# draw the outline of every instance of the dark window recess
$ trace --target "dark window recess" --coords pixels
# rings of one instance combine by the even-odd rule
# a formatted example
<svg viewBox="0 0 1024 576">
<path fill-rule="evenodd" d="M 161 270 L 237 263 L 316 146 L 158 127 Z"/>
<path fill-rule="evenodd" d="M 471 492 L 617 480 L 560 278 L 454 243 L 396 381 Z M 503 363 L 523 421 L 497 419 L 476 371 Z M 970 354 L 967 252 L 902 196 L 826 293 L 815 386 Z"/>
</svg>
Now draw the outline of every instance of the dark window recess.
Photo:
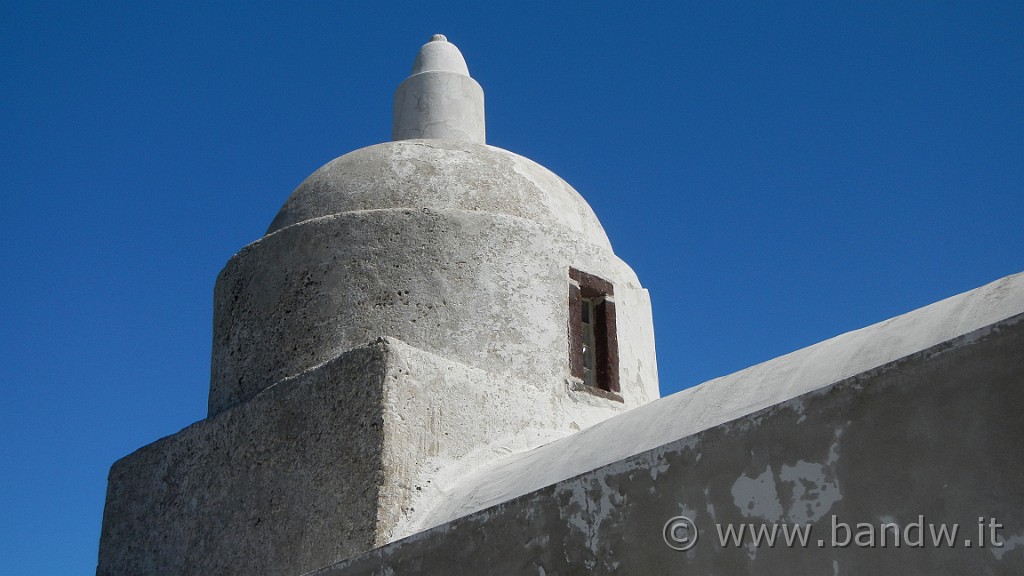
<svg viewBox="0 0 1024 576">
<path fill-rule="evenodd" d="M 569 305 L 569 354 L 571 375 L 589 386 L 616 393 L 620 392 L 619 383 L 618 358 L 613 287 L 611 283 L 598 277 L 570 268 Z"/>
</svg>

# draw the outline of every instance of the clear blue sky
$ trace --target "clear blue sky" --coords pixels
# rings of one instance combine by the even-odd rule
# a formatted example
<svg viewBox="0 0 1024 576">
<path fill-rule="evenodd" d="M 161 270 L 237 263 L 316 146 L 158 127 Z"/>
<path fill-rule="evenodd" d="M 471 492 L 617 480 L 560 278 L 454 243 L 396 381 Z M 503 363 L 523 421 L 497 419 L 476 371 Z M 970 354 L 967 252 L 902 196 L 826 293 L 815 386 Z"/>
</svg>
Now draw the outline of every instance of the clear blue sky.
<svg viewBox="0 0 1024 576">
<path fill-rule="evenodd" d="M 430 2 L 3 2 L 0 10 L 0 172 L 2 179 L 2 361 L 0 574 L 88 574 L 94 571 L 107 471 L 115 459 L 204 417 L 209 377 L 212 288 L 217 273 L 234 251 L 259 238 L 289 193 L 313 170 L 342 153 L 389 139 L 392 92 L 410 68 L 416 49 L 437 32 L 459 45 L 487 96 L 488 143 L 528 156 L 556 172 L 582 193 L 602 219 L 618 255 L 633 266 L 653 297 L 662 391 L 666 394 L 907 311 L 1024 269 L 1024 2 L 664 2 L 666 6 L 621 2 L 470 2 L 442 7 Z"/>
</svg>

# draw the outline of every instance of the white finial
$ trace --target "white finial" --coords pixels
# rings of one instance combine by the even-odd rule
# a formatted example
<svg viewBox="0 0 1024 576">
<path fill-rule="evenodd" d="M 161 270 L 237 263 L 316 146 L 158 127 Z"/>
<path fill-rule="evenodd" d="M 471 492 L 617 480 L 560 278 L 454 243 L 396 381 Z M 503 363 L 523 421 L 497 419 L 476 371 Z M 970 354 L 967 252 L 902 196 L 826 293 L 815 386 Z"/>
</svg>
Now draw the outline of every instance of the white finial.
<svg viewBox="0 0 1024 576">
<path fill-rule="evenodd" d="M 415 59 L 410 76 L 400 84 L 395 94 L 392 139 L 397 140 L 422 138 L 459 140 L 485 143 L 484 101 L 482 88 L 470 75 L 465 60 L 457 47 L 449 42 L 444 35 L 435 34 L 428 43 L 422 46 Z"/>
</svg>

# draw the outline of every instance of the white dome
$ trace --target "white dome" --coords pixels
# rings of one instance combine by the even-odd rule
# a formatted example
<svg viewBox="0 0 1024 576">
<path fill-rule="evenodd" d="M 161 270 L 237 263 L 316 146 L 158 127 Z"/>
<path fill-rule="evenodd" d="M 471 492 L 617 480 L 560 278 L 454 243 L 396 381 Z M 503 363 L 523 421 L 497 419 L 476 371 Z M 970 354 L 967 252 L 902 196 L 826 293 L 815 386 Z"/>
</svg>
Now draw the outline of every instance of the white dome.
<svg viewBox="0 0 1024 576">
<path fill-rule="evenodd" d="M 531 220 L 544 226 L 568 232 L 589 243 L 610 250 L 611 246 L 601 225 L 593 211 L 580 194 L 555 174 L 531 160 L 499 148 L 464 141 L 442 140 L 404 140 L 384 143 L 357 150 L 333 160 L 309 176 L 290 196 L 269 227 L 268 234 L 294 224 L 325 216 L 356 211 L 396 208 L 447 210 L 455 209 L 507 215 Z"/>
</svg>

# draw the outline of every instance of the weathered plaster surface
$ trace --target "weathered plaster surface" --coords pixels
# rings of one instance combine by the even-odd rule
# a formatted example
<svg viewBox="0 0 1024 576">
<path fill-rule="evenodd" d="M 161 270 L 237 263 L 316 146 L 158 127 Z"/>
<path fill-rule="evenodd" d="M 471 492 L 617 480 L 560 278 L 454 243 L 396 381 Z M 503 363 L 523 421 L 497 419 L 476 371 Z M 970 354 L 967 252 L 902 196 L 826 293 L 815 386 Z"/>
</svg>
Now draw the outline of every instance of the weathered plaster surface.
<svg viewBox="0 0 1024 576">
<path fill-rule="evenodd" d="M 499 462 L 467 476 L 432 514 L 430 522 L 437 525 L 528 493 L 538 488 L 617 461 L 782 402 L 873 369 L 1024 312 L 1024 273 L 1009 276 L 987 285 L 863 329 L 857 330 L 661 399 L 569 437 Z M 805 464 L 788 474 L 813 473 Z M 796 417 L 806 419 L 810 415 L 799 412 Z M 754 476 L 764 473 L 763 466 Z"/>
<path fill-rule="evenodd" d="M 567 275 L 571 266 L 614 283 L 619 344 L 619 377 L 627 407 L 657 398 L 657 374 L 649 297 L 630 268 L 614 255 L 600 222 L 580 195 L 556 175 L 532 161 L 500 149 L 468 141 L 425 139 L 384 143 L 348 153 L 317 170 L 291 194 L 263 238 L 245 247 L 228 262 L 215 285 L 210 415 L 249 399 L 261 390 L 376 337 L 390 337 L 492 373 L 533 381 L 561 382 L 568 376 Z M 463 75 L 452 67 L 450 44 L 438 40 L 425 46 L 410 79 L 438 72 Z"/>
<path fill-rule="evenodd" d="M 1024 462 L 1018 456 L 1024 431 L 1024 316 L 1017 300 L 1017 314 L 985 326 L 986 318 L 997 312 L 970 301 L 941 303 L 929 312 L 944 315 L 953 309 L 964 311 L 954 323 L 984 325 L 779 403 L 635 453 L 314 573 L 318 576 L 348 576 L 378 574 L 450 574 L 456 565 L 459 573 L 534 574 L 780 574 L 1020 574 L 1024 566 Z M 903 530 L 923 516 L 926 523 L 960 524 L 957 546 L 894 547 L 832 546 L 832 523 L 895 523 Z M 715 525 L 762 525 L 777 522 L 809 523 L 812 531 L 807 546 L 721 545 Z M 695 547 L 678 552 L 666 546 L 662 534 L 666 521 L 679 514 L 689 515 L 701 531 Z M 963 540 L 977 538 L 977 518 L 996 518 L 1004 546 L 965 547 Z M 1004 311 L 1005 283 L 984 288 L 975 297 Z M 918 317 L 889 323 L 906 328 L 911 342 L 918 327 L 934 327 L 933 319 Z M 615 428 L 644 410 L 639 409 L 588 429 Z M 879 340 L 899 349 L 902 339 L 882 332 Z M 561 454 L 571 458 L 572 442 L 567 438 L 548 446 L 561 445 Z M 654 426 L 634 430 L 634 436 L 652 436 Z M 650 405 L 664 410 L 673 396 Z M 873 347 L 873 338 L 857 339 L 859 346 Z M 798 370 L 784 373 L 782 378 L 800 378 Z M 506 472 L 524 464 L 504 462 Z M 817 362 L 829 362 L 828 354 L 817 354 Z M 609 440 L 606 447 L 615 451 L 617 442 Z"/>
<path fill-rule="evenodd" d="M 483 463 L 526 450 L 626 411 L 624 403 L 573 391 L 564 382 L 522 381 L 451 361 L 393 339 L 381 339 L 371 345 L 357 348 L 262 391 L 251 399 L 144 448 L 116 463 L 111 470 L 98 574 L 233 574 L 274 573 L 297 574 L 366 551 L 422 529 L 425 515 L 443 495 L 443 489 Z"/>
<path fill-rule="evenodd" d="M 526 381 L 499 376 L 476 368 L 452 362 L 395 340 L 388 340 L 388 372 L 385 388 L 383 460 L 386 480 L 381 488 L 379 538 L 382 544 L 403 537 L 430 526 L 423 525 L 429 512 L 444 496 L 444 491 L 467 473 L 485 464 L 565 436 L 621 413 L 627 409 L 622 403 L 571 390 L 565 383 Z"/>
<path fill-rule="evenodd" d="M 266 390 L 259 398 L 200 422 L 122 458 L 110 470 L 97 576 L 247 574 L 293 574 L 341 559 L 379 544 L 376 538 L 378 492 L 384 480 L 380 459 L 385 433 L 383 414 L 386 345 L 379 344 L 350 352 L 291 383 Z"/>
<path fill-rule="evenodd" d="M 268 229 L 267 235 L 291 225 L 320 217 L 347 212 L 391 208 L 426 209 L 438 211 L 453 209 L 509 215 L 534 221 L 542 225 L 580 236 L 582 240 L 611 251 L 611 247 L 603 228 L 593 211 L 579 193 L 554 173 L 533 161 L 503 149 L 467 142 L 439 140 L 406 140 L 378 144 L 353 151 L 331 161 L 306 178 L 287 199 Z"/>
<path fill-rule="evenodd" d="M 629 342 L 620 349 L 620 379 L 628 406 L 635 406 L 657 397 L 657 375 L 649 299 L 630 268 L 614 255 L 563 230 L 544 227 L 531 220 L 499 214 L 459 210 L 378 209 L 324 216 L 282 229 L 245 248 L 229 262 L 216 282 L 210 404 L 211 415 L 242 401 L 284 378 L 293 376 L 344 351 L 381 336 L 392 337 L 428 351 L 495 374 L 551 384 L 563 382 L 568 374 L 568 267 L 582 267 L 615 283 L 619 342 Z"/>
</svg>

